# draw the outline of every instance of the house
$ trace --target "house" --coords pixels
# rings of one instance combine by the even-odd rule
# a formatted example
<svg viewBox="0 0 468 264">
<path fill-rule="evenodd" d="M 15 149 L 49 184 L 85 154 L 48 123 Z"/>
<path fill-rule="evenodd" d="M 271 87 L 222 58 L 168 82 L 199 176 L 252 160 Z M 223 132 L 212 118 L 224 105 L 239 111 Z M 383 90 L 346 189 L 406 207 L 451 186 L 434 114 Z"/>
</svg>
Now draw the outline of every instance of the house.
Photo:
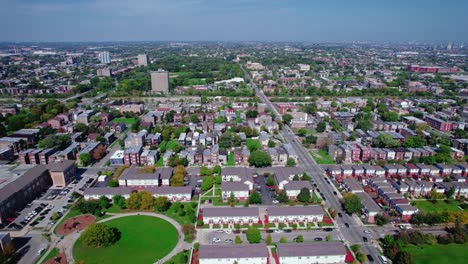
<svg viewBox="0 0 468 264">
<path fill-rule="evenodd" d="M 253 190 L 253 185 L 254 183 L 252 171 L 251 169 L 243 167 L 224 167 L 226 168 L 222 168 L 221 177 L 222 175 L 222 181 L 225 182 L 241 182 L 245 184 L 249 187 L 249 190 Z"/>
<path fill-rule="evenodd" d="M 153 196 L 155 198 L 161 197 L 162 196 L 167 197 L 170 201 L 174 202 L 175 201 L 191 201 L 192 195 L 192 187 L 188 186 L 182 187 L 157 186 L 156 186 L 145 187 L 144 191 L 150 192 Z"/>
<path fill-rule="evenodd" d="M 199 264 L 231 264 L 235 263 L 242 264 L 263 264 L 268 263 L 269 254 L 267 249 L 265 245 L 261 244 L 250 244 L 246 245 L 200 245 L 198 254 Z"/>
<path fill-rule="evenodd" d="M 207 208 L 203 208 L 201 213 L 205 224 L 248 224 L 257 223 L 259 220 L 259 208 L 251 207 L 232 207 L 234 208 L 226 207 L 211 207 Z"/>
<path fill-rule="evenodd" d="M 282 207 L 269 207 L 266 209 L 269 222 L 280 223 L 288 223 L 307 222 L 305 223 L 312 222 L 322 222 L 324 213 L 322 207 L 317 205 L 313 205 L 311 206 L 304 206 Z"/>
<path fill-rule="evenodd" d="M 289 199 L 296 200 L 298 195 L 299 195 L 300 191 L 304 188 L 308 189 L 310 194 L 312 195 L 312 193 L 311 193 L 313 189 L 311 183 L 308 181 L 290 181 L 290 182 L 284 185 L 284 189 L 286 192 Z"/>
<path fill-rule="evenodd" d="M 159 174 L 155 173 L 141 173 L 139 168 L 131 167 L 133 168 L 127 168 L 120 176 L 118 182 L 119 180 L 119 186 L 138 187 L 155 186 L 159 186 L 160 183 Z"/>
<path fill-rule="evenodd" d="M 292 181 L 295 175 L 296 176 L 302 176 L 303 172 L 302 168 L 296 167 L 268 167 L 270 168 L 265 168 L 257 169 L 258 174 L 271 174 L 275 177 L 275 182 L 279 190 L 283 190 L 285 185 Z"/>
<path fill-rule="evenodd" d="M 130 147 L 124 150 L 124 164 L 129 166 L 131 165 L 135 165 L 139 166 L 141 164 L 140 157 L 143 151 L 143 148 L 140 146 L 132 146 L 134 147 Z"/>
<path fill-rule="evenodd" d="M 360 192 L 356 194 L 360 197 L 363 207 L 363 211 L 365 215 L 367 218 L 367 222 L 370 223 L 375 223 L 375 216 L 381 212 L 382 210 L 371 197 L 368 193 L 364 192 Z"/>
<path fill-rule="evenodd" d="M 320 242 L 318 243 L 289 243 L 277 244 L 276 248 L 279 261 L 282 264 L 292 264 L 329 263 L 344 263 L 346 256 L 346 250 L 343 243 L 339 242 Z"/>
<path fill-rule="evenodd" d="M 358 183 L 355 179 L 343 179 L 342 183 L 344 188 L 349 192 L 353 193 L 357 193 L 364 192 L 363 188 Z"/>
<path fill-rule="evenodd" d="M 111 156 L 109 161 L 111 166 L 120 166 L 125 164 L 124 161 L 124 150 L 116 150 L 112 156 Z"/>
<path fill-rule="evenodd" d="M 223 181 L 221 184 L 222 196 L 222 200 L 226 201 L 230 199 L 231 195 L 233 195 L 235 199 L 240 200 L 244 200 L 248 199 L 249 195 L 249 186 L 241 182 L 229 182 Z"/>
<path fill-rule="evenodd" d="M 47 165 L 52 181 L 54 187 L 64 187 L 66 186 L 75 178 L 76 174 L 76 170 L 74 164 L 75 162 L 72 160 L 66 160 L 62 161 L 53 163 Z"/>
<path fill-rule="evenodd" d="M 407 204 L 402 204 L 404 205 L 399 205 L 395 207 L 396 211 L 401 215 L 401 220 L 407 222 L 409 222 L 411 219 L 413 214 L 417 213 L 418 211 L 419 210 L 415 207 L 411 205 Z"/>
<path fill-rule="evenodd" d="M 83 195 L 85 200 L 96 199 L 96 200 L 103 196 L 104 196 L 112 201 L 113 197 L 119 195 L 126 199 L 130 197 L 130 195 L 133 191 L 133 188 L 129 187 L 117 187 L 113 188 L 109 187 L 93 187 L 91 188 L 86 188 L 84 191 Z"/>
</svg>

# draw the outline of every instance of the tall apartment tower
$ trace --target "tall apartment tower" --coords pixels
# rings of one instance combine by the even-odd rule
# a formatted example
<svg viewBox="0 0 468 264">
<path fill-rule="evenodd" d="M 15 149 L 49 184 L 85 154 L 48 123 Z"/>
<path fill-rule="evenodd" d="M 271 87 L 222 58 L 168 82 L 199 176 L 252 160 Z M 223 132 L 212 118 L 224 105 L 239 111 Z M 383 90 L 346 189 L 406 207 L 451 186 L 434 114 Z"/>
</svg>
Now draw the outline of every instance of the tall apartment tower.
<svg viewBox="0 0 468 264">
<path fill-rule="evenodd" d="M 110 54 L 108 51 L 103 51 L 99 53 L 98 56 L 99 59 L 102 64 L 109 64 L 111 63 Z"/>
<path fill-rule="evenodd" d="M 139 67 L 140 66 L 147 66 L 148 64 L 148 60 L 149 62 L 148 56 L 145 54 L 139 54 L 137 57 Z"/>
<path fill-rule="evenodd" d="M 154 93 L 161 93 L 165 94 L 168 93 L 169 89 L 169 72 L 160 69 L 157 71 L 152 71 L 151 74 L 151 87 L 152 87 L 151 91 Z"/>
</svg>

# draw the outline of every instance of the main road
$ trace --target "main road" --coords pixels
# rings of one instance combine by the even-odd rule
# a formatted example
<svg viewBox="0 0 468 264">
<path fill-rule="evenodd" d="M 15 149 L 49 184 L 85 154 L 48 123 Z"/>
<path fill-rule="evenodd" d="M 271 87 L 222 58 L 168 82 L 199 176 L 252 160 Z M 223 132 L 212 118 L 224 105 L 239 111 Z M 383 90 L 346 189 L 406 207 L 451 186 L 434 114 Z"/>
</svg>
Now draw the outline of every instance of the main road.
<svg viewBox="0 0 468 264">
<path fill-rule="evenodd" d="M 320 189 L 321 193 L 327 208 L 332 207 L 342 213 L 342 217 L 337 217 L 336 222 L 338 232 L 342 234 L 342 236 L 350 245 L 355 244 L 360 244 L 363 252 L 367 255 L 372 255 L 374 259 L 378 259 L 378 254 L 377 250 L 373 244 L 375 242 L 362 231 L 364 230 L 358 221 L 351 216 L 343 212 L 341 202 L 337 195 L 333 193 L 335 190 L 332 184 L 328 184 L 325 180 L 326 176 L 325 172 L 312 158 L 308 152 L 296 138 L 294 133 L 288 125 L 284 125 L 281 133 L 286 142 L 290 144 L 296 152 L 298 156 L 299 164 L 306 173 L 311 176 L 318 189 Z M 245 77 L 249 80 L 250 84 L 255 91 L 256 95 L 272 112 L 276 114 L 277 119 L 282 117 L 271 102 L 257 86 L 250 77 L 250 76 L 240 63 L 240 68 L 244 71 Z M 365 243 L 363 237 L 367 237 L 370 241 Z M 349 226 L 349 228 L 344 226 L 346 222 Z"/>
</svg>

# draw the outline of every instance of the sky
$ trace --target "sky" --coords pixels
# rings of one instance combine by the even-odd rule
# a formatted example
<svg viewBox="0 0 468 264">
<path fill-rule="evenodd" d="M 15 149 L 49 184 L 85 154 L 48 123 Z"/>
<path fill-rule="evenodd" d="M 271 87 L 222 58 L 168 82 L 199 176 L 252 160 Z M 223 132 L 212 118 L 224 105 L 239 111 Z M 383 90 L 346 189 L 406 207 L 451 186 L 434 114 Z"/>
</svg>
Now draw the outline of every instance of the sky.
<svg viewBox="0 0 468 264">
<path fill-rule="evenodd" d="M 0 0 L 0 41 L 170 41 L 297 41 L 320 42 L 348 42 L 355 41 L 400 42 L 404 41 L 431 42 L 468 42 L 468 0 L 280 0 Z"/>
</svg>

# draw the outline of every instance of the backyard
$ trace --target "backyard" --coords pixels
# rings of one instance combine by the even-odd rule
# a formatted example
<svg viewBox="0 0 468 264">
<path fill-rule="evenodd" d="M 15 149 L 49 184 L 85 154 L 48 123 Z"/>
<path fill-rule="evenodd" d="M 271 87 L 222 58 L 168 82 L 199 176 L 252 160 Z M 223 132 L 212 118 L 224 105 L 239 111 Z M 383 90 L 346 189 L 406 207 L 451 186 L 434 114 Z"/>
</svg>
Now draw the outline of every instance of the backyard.
<svg viewBox="0 0 468 264">
<path fill-rule="evenodd" d="M 312 150 L 310 153 L 313 158 L 317 163 L 318 164 L 335 164 L 335 163 L 332 158 L 328 155 L 327 151 L 321 149 L 316 152 L 312 152 Z"/>
<path fill-rule="evenodd" d="M 442 212 L 446 211 L 451 212 L 461 211 L 462 210 L 459 206 L 460 204 L 461 203 L 455 200 L 439 200 L 431 201 L 427 200 L 424 200 L 420 201 L 414 201 L 411 203 L 419 209 L 426 212 Z"/>
<path fill-rule="evenodd" d="M 134 118 L 127 118 L 121 117 L 119 118 L 115 118 L 111 121 L 114 123 L 124 123 L 128 125 L 133 125 L 136 121 L 136 119 Z"/>
<path fill-rule="evenodd" d="M 114 264 L 125 263 L 154 263 L 171 252 L 178 242 L 178 234 L 176 228 L 168 222 L 159 218 L 148 216 L 137 215 L 124 217 L 105 222 L 105 225 L 117 228 L 121 233 L 121 239 L 109 247 L 99 248 L 89 247 L 85 245 L 81 239 L 77 240 L 73 249 L 74 259 L 78 262 L 83 261 L 88 264 L 99 263 L 110 263 Z"/>
<path fill-rule="evenodd" d="M 409 252 L 413 255 L 414 263 L 419 264 L 437 264 L 464 263 L 468 257 L 467 248 L 467 244 L 453 244 L 445 245 L 441 244 L 429 245 L 420 245 L 416 246 L 411 244 L 404 247 L 404 250 Z"/>
</svg>

